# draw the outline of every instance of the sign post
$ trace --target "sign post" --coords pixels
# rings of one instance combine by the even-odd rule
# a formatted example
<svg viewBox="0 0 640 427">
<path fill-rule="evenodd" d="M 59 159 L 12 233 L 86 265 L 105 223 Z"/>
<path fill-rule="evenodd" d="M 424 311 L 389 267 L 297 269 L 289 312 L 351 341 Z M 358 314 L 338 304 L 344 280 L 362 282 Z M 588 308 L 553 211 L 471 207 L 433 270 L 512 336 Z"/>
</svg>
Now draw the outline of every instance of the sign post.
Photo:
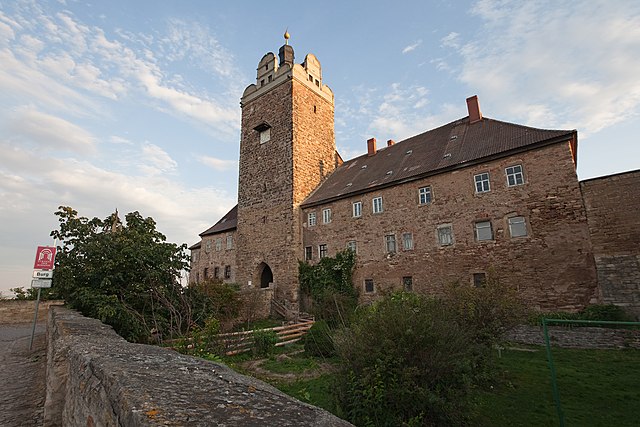
<svg viewBox="0 0 640 427">
<path fill-rule="evenodd" d="M 56 251 L 56 247 L 44 246 L 38 246 L 34 266 L 33 279 L 30 287 L 38 289 L 37 299 L 36 299 L 33 325 L 29 348 L 30 351 L 32 348 L 35 331 L 42 288 L 50 288 L 52 281 Z"/>
</svg>

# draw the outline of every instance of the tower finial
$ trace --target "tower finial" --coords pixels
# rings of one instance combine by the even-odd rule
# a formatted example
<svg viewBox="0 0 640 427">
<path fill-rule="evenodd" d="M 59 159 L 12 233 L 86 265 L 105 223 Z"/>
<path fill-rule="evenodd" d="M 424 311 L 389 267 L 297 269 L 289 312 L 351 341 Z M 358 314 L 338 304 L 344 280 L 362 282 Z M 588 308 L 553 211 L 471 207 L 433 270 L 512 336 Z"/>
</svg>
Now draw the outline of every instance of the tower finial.
<svg viewBox="0 0 640 427">
<path fill-rule="evenodd" d="M 288 45 L 288 41 L 290 37 L 290 34 L 288 32 L 288 26 L 286 30 L 285 29 L 284 37 L 285 41 L 285 45 Z"/>
</svg>

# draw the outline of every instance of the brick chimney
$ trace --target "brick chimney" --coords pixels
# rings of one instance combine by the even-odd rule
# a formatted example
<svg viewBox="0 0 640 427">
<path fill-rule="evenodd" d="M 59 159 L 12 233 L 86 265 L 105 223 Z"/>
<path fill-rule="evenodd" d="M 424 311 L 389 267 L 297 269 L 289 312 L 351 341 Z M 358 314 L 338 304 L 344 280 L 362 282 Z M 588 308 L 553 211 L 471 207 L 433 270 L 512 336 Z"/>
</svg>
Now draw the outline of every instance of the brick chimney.
<svg viewBox="0 0 640 427">
<path fill-rule="evenodd" d="M 372 156 L 376 154 L 376 140 L 375 138 L 371 138 L 367 140 L 367 154 L 368 156 Z"/>
<path fill-rule="evenodd" d="M 481 113 L 478 99 L 477 94 L 473 96 L 466 99 L 468 109 L 469 117 L 469 123 L 472 124 L 478 122 L 482 120 L 482 113 Z"/>
<path fill-rule="evenodd" d="M 389 147 L 395 144 L 395 141 L 391 139 L 390 138 L 387 142 L 387 147 Z"/>
</svg>

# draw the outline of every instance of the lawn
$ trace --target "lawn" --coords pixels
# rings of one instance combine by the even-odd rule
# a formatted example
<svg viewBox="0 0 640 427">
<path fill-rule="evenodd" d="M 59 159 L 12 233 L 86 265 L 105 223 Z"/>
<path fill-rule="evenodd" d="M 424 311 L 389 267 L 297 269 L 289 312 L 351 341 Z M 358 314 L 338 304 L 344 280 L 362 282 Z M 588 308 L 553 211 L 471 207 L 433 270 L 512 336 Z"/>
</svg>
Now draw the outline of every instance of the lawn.
<svg viewBox="0 0 640 427">
<path fill-rule="evenodd" d="M 567 426 L 637 426 L 640 419 L 640 350 L 577 350 L 553 348 L 553 354 L 557 373 L 560 396 Z M 475 392 L 476 405 L 471 424 L 479 426 L 558 426 L 558 418 L 552 395 L 550 376 L 544 347 L 529 346 L 525 348 L 503 350 L 501 358 L 497 360 L 497 375 L 492 383 Z M 275 355 L 260 363 L 261 373 L 257 375 L 292 396 L 335 413 L 336 409 L 333 400 L 333 371 L 326 366 L 337 367 L 338 361 L 333 359 L 308 358 L 299 347 L 293 347 L 294 353 L 287 357 Z M 243 369 L 245 373 L 252 374 L 250 370 Z"/>
</svg>

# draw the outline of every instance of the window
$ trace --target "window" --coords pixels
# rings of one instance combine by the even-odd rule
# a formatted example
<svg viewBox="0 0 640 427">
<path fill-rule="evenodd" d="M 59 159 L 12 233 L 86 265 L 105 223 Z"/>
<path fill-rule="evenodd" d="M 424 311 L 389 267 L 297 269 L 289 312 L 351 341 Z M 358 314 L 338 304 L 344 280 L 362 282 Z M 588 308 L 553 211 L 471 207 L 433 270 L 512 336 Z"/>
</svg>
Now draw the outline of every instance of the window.
<svg viewBox="0 0 640 427">
<path fill-rule="evenodd" d="M 192 255 L 192 261 L 193 263 L 197 262 L 198 258 L 198 252 L 193 252 Z"/>
<path fill-rule="evenodd" d="M 413 237 L 412 233 L 403 233 L 402 237 L 403 243 L 403 248 L 405 251 L 408 250 L 413 250 Z"/>
<path fill-rule="evenodd" d="M 207 241 L 205 247 L 205 252 L 208 253 L 211 251 L 211 241 Z"/>
<path fill-rule="evenodd" d="M 383 212 L 383 204 L 382 197 L 377 197 L 372 200 L 373 213 L 375 214 Z"/>
<path fill-rule="evenodd" d="M 517 165 L 506 168 L 507 183 L 509 187 L 513 186 L 522 185 L 524 184 L 523 171 L 521 165 Z"/>
<path fill-rule="evenodd" d="M 216 251 L 220 251 L 222 248 L 222 239 L 220 238 L 216 238 L 215 243 L 215 245 Z"/>
<path fill-rule="evenodd" d="M 477 193 L 489 192 L 490 188 L 489 173 L 482 173 L 474 176 L 476 192 Z"/>
<path fill-rule="evenodd" d="M 428 187 L 423 187 L 419 189 L 419 204 L 421 205 L 430 204 L 432 200 L 431 186 L 426 186 Z"/>
<path fill-rule="evenodd" d="M 364 282 L 364 287 L 365 293 L 373 293 L 375 289 L 374 287 L 374 283 L 373 279 L 365 279 Z"/>
<path fill-rule="evenodd" d="M 204 268 L 204 276 L 203 274 L 205 281 L 208 277 L 208 270 L 209 270 L 208 268 Z"/>
<path fill-rule="evenodd" d="M 224 278 L 226 279 L 230 279 L 231 277 L 231 267 L 230 265 L 226 265 L 224 269 Z"/>
<path fill-rule="evenodd" d="M 438 227 L 437 231 L 438 235 L 438 241 L 440 246 L 445 246 L 452 245 L 453 241 L 452 226 L 450 225 L 443 225 Z"/>
<path fill-rule="evenodd" d="M 233 237 L 232 235 L 228 235 L 226 238 L 226 248 L 228 249 L 232 249 L 233 247 Z"/>
<path fill-rule="evenodd" d="M 493 240 L 492 226 L 490 221 L 481 221 L 475 223 L 475 232 L 476 240 L 479 241 L 489 240 Z"/>
<path fill-rule="evenodd" d="M 219 267 L 215 267 L 214 270 L 214 278 L 216 278 L 216 280 L 219 276 L 220 270 L 219 272 L 220 268 Z"/>
<path fill-rule="evenodd" d="M 509 230 L 511 237 L 522 237 L 528 235 L 525 218 L 521 216 L 515 216 L 517 217 L 512 217 L 508 219 Z"/>
<path fill-rule="evenodd" d="M 357 253 L 357 242 L 354 240 L 352 240 L 347 242 L 347 249 L 352 251 L 355 253 Z"/>
<path fill-rule="evenodd" d="M 323 224 L 327 224 L 331 222 L 331 209 L 329 208 L 322 210 L 322 214 Z"/>
<path fill-rule="evenodd" d="M 354 218 L 361 217 L 362 213 L 362 202 L 358 201 L 353 203 L 352 208 L 353 216 Z"/>
<path fill-rule="evenodd" d="M 260 138 L 260 144 L 263 144 L 269 141 L 270 139 L 270 129 L 272 128 L 267 128 L 259 132 Z"/>
<path fill-rule="evenodd" d="M 412 280 L 412 276 L 405 276 L 402 278 L 402 282 L 404 291 L 408 292 L 412 292 L 413 291 Z"/>
<path fill-rule="evenodd" d="M 389 235 L 385 235 L 385 244 L 386 252 L 389 253 L 396 253 L 396 242 L 395 235 L 393 234 L 387 234 Z"/>
<path fill-rule="evenodd" d="M 321 259 L 327 256 L 328 251 L 327 250 L 327 245 L 325 244 L 320 244 L 319 247 L 319 256 Z"/>
<path fill-rule="evenodd" d="M 315 226 L 317 222 L 316 221 L 316 214 L 315 212 L 312 212 L 308 213 L 308 224 L 311 228 L 311 226 Z"/>
<path fill-rule="evenodd" d="M 312 260 L 312 254 L 313 256 L 312 250 L 312 246 L 309 246 L 305 247 L 305 260 L 310 261 L 308 260 Z"/>
<path fill-rule="evenodd" d="M 484 273 L 474 273 L 473 276 L 473 283 L 475 287 L 479 288 L 484 286 L 486 282 L 486 274 Z"/>
</svg>

